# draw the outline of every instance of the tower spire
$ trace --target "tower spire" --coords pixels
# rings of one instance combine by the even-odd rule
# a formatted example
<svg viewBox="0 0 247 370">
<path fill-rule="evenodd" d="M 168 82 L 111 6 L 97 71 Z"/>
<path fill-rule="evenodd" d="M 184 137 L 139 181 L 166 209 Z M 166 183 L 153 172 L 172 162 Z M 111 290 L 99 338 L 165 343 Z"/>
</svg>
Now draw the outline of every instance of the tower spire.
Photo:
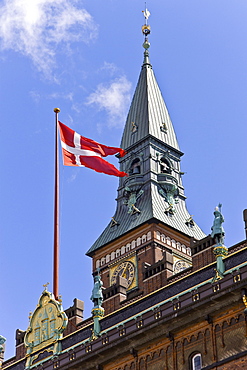
<svg viewBox="0 0 247 370">
<path fill-rule="evenodd" d="M 128 173 L 129 177 L 120 179 L 118 192 L 116 213 L 112 216 L 117 223 L 110 223 L 86 254 L 92 255 L 95 251 L 120 237 L 124 237 L 128 233 L 133 231 L 145 224 L 160 223 L 170 232 L 174 229 L 187 237 L 200 239 L 206 236 L 192 218 L 186 207 L 184 189 L 182 182 L 182 173 L 180 169 L 181 158 L 183 154 L 180 150 L 174 128 L 167 108 L 150 62 L 148 50 L 150 46 L 148 38 L 151 31 L 148 21 L 150 13 L 146 8 L 143 12 L 145 23 L 142 27 L 142 32 L 144 36 L 144 61 L 134 95 L 131 104 L 127 118 L 121 142 L 121 148 L 127 151 L 127 155 L 120 159 L 120 170 Z"/>
</svg>

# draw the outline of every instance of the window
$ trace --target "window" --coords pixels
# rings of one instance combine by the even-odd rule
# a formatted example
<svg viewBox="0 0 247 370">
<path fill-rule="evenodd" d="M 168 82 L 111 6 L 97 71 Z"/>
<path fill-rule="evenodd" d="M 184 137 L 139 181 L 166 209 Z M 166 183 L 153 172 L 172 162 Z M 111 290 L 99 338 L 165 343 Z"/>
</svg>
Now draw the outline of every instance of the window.
<svg viewBox="0 0 247 370">
<path fill-rule="evenodd" d="M 182 245 L 182 252 L 185 253 L 186 253 L 186 249 L 185 245 Z"/>
<path fill-rule="evenodd" d="M 136 158 L 131 164 L 130 171 L 130 175 L 139 174 L 141 173 L 140 159 L 138 158 Z"/>
<path fill-rule="evenodd" d="M 100 266 L 100 260 L 97 260 L 96 263 L 96 268 L 99 268 Z"/>
<path fill-rule="evenodd" d="M 111 258 L 110 254 L 107 254 L 106 257 L 106 263 L 109 263 L 110 262 L 110 258 Z"/>
<path fill-rule="evenodd" d="M 194 370 L 201 370 L 202 366 L 201 355 L 202 354 L 198 353 L 194 355 L 193 356 L 191 360 L 191 366 L 192 364 L 191 369 Z"/>
<path fill-rule="evenodd" d="M 161 241 L 165 243 L 166 241 L 166 236 L 163 234 L 161 234 Z"/>
<path fill-rule="evenodd" d="M 170 174 L 171 172 L 171 168 L 170 164 L 166 158 L 162 157 L 160 161 L 160 171 L 161 173 L 165 173 Z"/>
<path fill-rule="evenodd" d="M 174 239 L 172 239 L 171 242 L 172 247 L 175 248 L 176 248 L 176 243 Z"/>
</svg>

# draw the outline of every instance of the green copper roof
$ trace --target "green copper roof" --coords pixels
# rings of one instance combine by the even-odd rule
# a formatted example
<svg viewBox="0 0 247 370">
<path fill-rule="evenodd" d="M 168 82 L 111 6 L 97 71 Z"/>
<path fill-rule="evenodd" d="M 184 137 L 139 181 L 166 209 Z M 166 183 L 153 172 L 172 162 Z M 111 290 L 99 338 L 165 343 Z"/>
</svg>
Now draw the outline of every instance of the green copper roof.
<svg viewBox="0 0 247 370">
<path fill-rule="evenodd" d="M 121 148 L 126 149 L 149 134 L 166 143 L 179 151 L 179 146 L 177 140 L 169 114 L 156 79 L 151 65 L 149 59 L 149 55 L 148 51 L 144 51 L 144 61 L 135 92 L 128 115 L 121 143 Z M 136 125 L 136 131 L 133 135 L 133 124 Z"/>
<path fill-rule="evenodd" d="M 128 115 L 120 147 L 127 150 L 127 154 L 120 160 L 120 170 L 129 173 L 129 177 L 120 178 L 119 183 L 116 212 L 113 217 L 115 222 L 111 221 L 87 253 L 90 256 L 94 251 L 139 226 L 154 219 L 189 236 L 199 239 L 204 238 L 205 234 L 194 221 L 186 208 L 184 191 L 180 168 L 181 153 L 170 117 L 150 63 L 147 49 L 144 53 L 144 61 L 135 92 Z"/>
</svg>

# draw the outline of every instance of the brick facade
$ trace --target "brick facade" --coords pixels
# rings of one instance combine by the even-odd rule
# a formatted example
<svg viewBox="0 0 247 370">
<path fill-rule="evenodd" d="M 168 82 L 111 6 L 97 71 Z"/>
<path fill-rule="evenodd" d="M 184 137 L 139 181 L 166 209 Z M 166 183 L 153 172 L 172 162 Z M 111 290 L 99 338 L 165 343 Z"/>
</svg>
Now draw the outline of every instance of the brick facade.
<svg viewBox="0 0 247 370">
<path fill-rule="evenodd" d="M 217 369 L 244 369 L 247 361 L 247 326 L 245 310 L 247 306 L 247 294 L 246 290 L 247 276 L 247 247 L 245 242 L 231 248 L 225 262 L 227 273 L 220 281 L 213 282 L 215 263 L 207 266 L 195 272 L 190 269 L 167 279 L 167 285 L 146 295 L 137 295 L 119 303 L 120 291 L 106 302 L 114 312 L 104 317 L 101 321 L 102 335 L 94 340 L 89 341 L 92 325 L 92 318 L 83 321 L 82 315 L 83 303 L 76 300 L 73 306 L 66 310 L 71 320 L 77 320 L 77 324 L 69 326 L 72 333 L 68 333 L 61 342 L 62 350 L 60 355 L 54 358 L 43 350 L 34 362 L 38 370 L 53 370 L 54 366 L 63 369 L 84 370 L 165 370 L 191 370 L 191 360 L 194 354 L 201 354 L 202 370 Z M 25 358 L 21 357 L 21 339 L 23 332 L 18 334 L 17 351 L 18 357 L 11 361 L 4 363 L 4 367 L 9 370 L 24 370 L 25 364 Z M 161 274 L 157 273 L 146 280 L 160 285 Z M 118 310 L 114 309 L 114 304 L 122 307 Z M 124 285 L 120 278 L 119 285 Z M 77 318 L 73 317 L 77 312 Z"/>
</svg>

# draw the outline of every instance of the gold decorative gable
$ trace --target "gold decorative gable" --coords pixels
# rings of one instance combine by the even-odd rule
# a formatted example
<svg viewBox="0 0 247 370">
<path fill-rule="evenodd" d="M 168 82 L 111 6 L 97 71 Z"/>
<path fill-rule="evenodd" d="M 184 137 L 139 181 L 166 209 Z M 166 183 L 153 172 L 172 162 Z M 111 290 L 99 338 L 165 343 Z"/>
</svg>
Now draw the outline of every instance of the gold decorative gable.
<svg viewBox="0 0 247 370">
<path fill-rule="evenodd" d="M 59 340 L 62 338 L 62 334 L 66 327 L 68 322 L 68 319 L 64 311 L 60 302 L 55 300 L 54 295 L 45 289 L 40 298 L 37 306 L 34 312 L 30 316 L 30 323 L 24 338 L 24 342 L 27 349 L 27 359 L 26 368 L 30 367 L 37 356 L 37 352 L 46 347 L 49 347 L 46 352 L 51 352 L 54 354 L 60 353 L 60 344 Z M 35 353 L 35 356 L 32 355 Z"/>
</svg>

